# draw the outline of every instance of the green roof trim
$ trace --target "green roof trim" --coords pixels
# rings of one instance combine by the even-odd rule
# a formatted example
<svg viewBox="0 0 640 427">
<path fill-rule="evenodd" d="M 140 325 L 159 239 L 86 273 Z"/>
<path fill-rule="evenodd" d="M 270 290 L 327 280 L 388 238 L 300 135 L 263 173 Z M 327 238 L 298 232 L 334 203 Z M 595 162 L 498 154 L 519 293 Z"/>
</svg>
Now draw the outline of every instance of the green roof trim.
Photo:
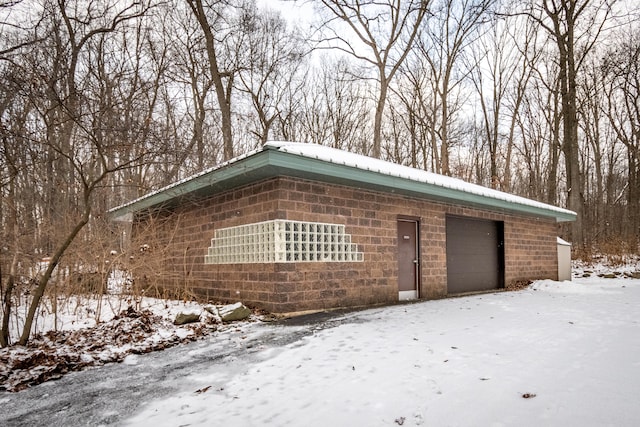
<svg viewBox="0 0 640 427">
<path fill-rule="evenodd" d="M 109 215 L 116 220 L 130 214 L 174 204 L 185 198 L 214 194 L 271 177 L 286 176 L 410 196 L 502 212 L 508 212 L 552 218 L 559 222 L 573 221 L 577 218 L 575 212 L 520 197 L 511 195 L 449 178 L 364 157 L 324 147 L 334 156 L 348 155 L 347 161 L 334 160 L 322 155 L 314 156 L 313 152 L 291 153 L 281 149 L 280 143 L 272 144 L 267 143 L 262 149 L 254 151 L 196 175 L 110 210 Z M 411 176 L 397 176 L 398 171 L 415 172 L 415 176 L 435 181 L 425 182 Z M 366 161 L 377 162 L 381 169 L 368 170 Z M 295 148 L 309 144 L 297 144 Z M 366 162 L 360 165 L 353 162 Z M 400 169 L 392 171 L 393 166 Z M 382 169 L 388 165 L 391 169 Z M 444 183 L 438 182 L 441 177 Z"/>
</svg>

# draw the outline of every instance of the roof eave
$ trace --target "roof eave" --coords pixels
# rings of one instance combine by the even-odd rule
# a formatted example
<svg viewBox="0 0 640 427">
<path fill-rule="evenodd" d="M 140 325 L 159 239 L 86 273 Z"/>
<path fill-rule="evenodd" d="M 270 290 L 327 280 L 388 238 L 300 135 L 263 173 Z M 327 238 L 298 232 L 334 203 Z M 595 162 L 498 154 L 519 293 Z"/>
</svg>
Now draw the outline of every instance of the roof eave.
<svg viewBox="0 0 640 427">
<path fill-rule="evenodd" d="M 280 169 L 286 169 L 300 172 L 291 174 L 302 178 L 317 179 L 337 183 L 341 181 L 352 185 L 358 184 L 366 188 L 382 190 L 393 193 L 409 195 L 463 205 L 507 212 L 515 212 L 532 216 L 552 217 L 558 222 L 576 221 L 576 213 L 564 210 L 560 211 L 554 209 L 515 203 L 511 201 L 502 200 L 422 182 L 415 181 L 405 178 L 382 174 L 376 171 L 370 171 L 334 163 L 289 154 L 275 151 L 277 155 L 271 158 L 272 164 Z"/>
<path fill-rule="evenodd" d="M 569 211 L 517 203 L 445 187 L 340 164 L 283 152 L 269 147 L 211 171 L 113 209 L 108 214 L 114 219 L 129 217 L 133 213 L 164 206 L 193 193 L 202 191 L 209 187 L 215 192 L 229 190 L 240 184 L 245 184 L 269 176 L 291 176 L 337 184 L 348 185 L 429 199 L 498 211 L 517 213 L 539 217 L 553 218 L 558 222 L 576 221 L 576 214 Z"/>
<path fill-rule="evenodd" d="M 270 152 L 266 151 L 261 151 L 226 165 L 218 169 L 214 169 L 208 173 L 200 175 L 175 185 L 169 186 L 156 192 L 109 210 L 109 216 L 114 220 L 123 219 L 133 213 L 144 211 L 149 209 L 163 206 L 170 203 L 176 199 L 181 198 L 210 186 L 224 187 L 225 183 L 229 182 L 250 172 L 264 167 L 269 165 L 269 160 Z"/>
</svg>

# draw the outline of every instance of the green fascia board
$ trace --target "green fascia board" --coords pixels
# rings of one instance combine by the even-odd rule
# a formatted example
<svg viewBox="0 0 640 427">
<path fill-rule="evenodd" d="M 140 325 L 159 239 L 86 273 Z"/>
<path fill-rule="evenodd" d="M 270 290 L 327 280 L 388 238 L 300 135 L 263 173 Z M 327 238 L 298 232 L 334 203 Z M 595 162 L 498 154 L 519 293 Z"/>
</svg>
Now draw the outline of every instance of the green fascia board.
<svg viewBox="0 0 640 427">
<path fill-rule="evenodd" d="M 551 205 L 538 204 L 538 206 L 490 197 L 450 188 L 341 164 L 288 153 L 267 147 L 191 178 L 157 191 L 109 211 L 111 217 L 117 219 L 133 213 L 177 203 L 184 198 L 196 195 L 208 195 L 230 190 L 239 186 L 271 177 L 280 176 L 288 176 L 385 192 L 433 200 L 496 211 L 518 213 L 531 216 L 553 218 L 559 222 L 575 221 L 576 217 L 575 213 L 565 210 L 555 210 Z"/>
<path fill-rule="evenodd" d="M 303 178 L 320 180 L 332 183 L 354 186 L 396 194 L 400 194 L 427 199 L 503 212 L 513 212 L 533 216 L 552 217 L 558 222 L 576 221 L 576 214 L 570 211 L 559 211 L 549 208 L 517 203 L 510 201 L 493 198 L 428 183 L 421 182 L 353 167 L 275 151 L 275 155 L 271 164 L 284 171 L 283 175 L 292 175 Z"/>
<path fill-rule="evenodd" d="M 256 181 L 255 172 L 269 166 L 269 157 L 266 151 L 251 152 L 247 156 L 211 169 L 195 176 L 163 188 L 122 205 L 109 210 L 109 216 L 115 220 L 123 218 L 129 214 L 173 204 L 178 200 L 189 196 L 195 193 L 202 193 L 211 190 L 211 194 L 230 189 L 247 182 Z"/>
</svg>

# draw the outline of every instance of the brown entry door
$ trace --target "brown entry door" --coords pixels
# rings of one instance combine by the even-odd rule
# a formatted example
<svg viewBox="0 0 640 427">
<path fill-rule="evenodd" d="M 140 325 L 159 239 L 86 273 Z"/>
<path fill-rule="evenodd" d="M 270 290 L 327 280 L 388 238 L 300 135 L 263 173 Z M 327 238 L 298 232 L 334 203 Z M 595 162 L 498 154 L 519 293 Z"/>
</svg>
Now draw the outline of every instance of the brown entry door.
<svg viewBox="0 0 640 427">
<path fill-rule="evenodd" d="M 399 300 L 413 299 L 418 298 L 419 260 L 418 255 L 418 222 L 414 220 L 404 220 L 398 220 L 398 273 L 399 295 Z"/>
</svg>

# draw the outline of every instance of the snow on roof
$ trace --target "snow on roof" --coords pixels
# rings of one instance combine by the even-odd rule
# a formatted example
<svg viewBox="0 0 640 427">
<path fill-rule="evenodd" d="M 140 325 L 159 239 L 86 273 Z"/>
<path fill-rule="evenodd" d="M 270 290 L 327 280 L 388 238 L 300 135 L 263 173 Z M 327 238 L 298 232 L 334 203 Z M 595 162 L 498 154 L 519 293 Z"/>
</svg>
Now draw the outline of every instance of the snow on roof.
<svg viewBox="0 0 640 427">
<path fill-rule="evenodd" d="M 342 165 L 360 170 L 378 173 L 382 175 L 404 179 L 473 195 L 523 206 L 528 206 L 568 216 L 575 216 L 575 213 L 569 210 L 522 197 L 466 182 L 462 180 L 370 157 L 316 144 L 282 141 L 269 141 L 262 147 L 239 156 L 176 182 L 109 210 L 110 213 L 120 213 L 127 208 L 131 211 L 135 210 L 135 205 L 148 207 L 156 203 L 162 202 L 182 194 L 187 191 L 185 185 L 190 182 L 227 167 L 267 150 L 276 150 L 280 152 L 311 159 L 315 159 L 337 165 Z"/>
<path fill-rule="evenodd" d="M 525 205 L 571 215 L 576 214 L 572 211 L 540 202 L 467 182 L 462 180 L 374 158 L 316 144 L 279 141 L 266 142 L 265 147 L 292 154 L 356 168 L 391 176 L 429 184 L 445 188 L 517 204 Z"/>
</svg>

